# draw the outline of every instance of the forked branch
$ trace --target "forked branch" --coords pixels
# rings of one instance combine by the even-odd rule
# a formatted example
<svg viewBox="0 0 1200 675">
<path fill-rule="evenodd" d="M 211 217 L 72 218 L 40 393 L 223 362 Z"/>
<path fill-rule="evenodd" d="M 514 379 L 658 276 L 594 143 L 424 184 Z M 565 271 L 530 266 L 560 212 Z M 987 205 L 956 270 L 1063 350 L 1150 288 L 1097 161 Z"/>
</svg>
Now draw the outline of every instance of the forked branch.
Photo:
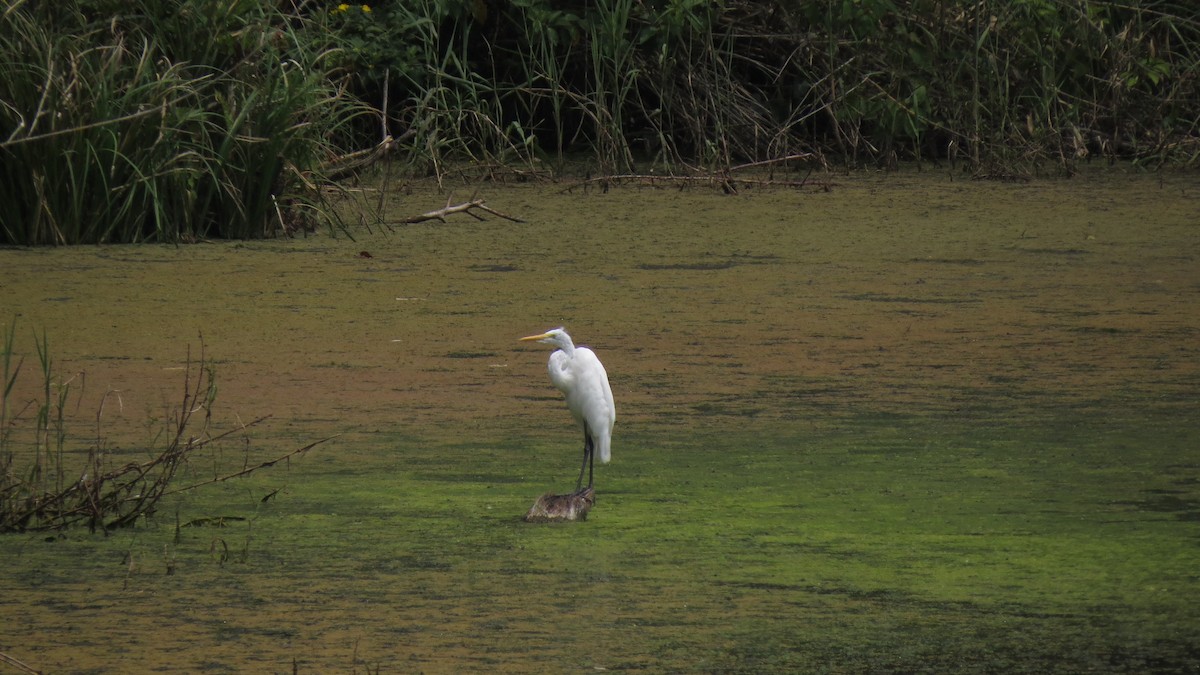
<svg viewBox="0 0 1200 675">
<path fill-rule="evenodd" d="M 477 198 L 470 201 L 455 205 L 447 203 L 446 207 L 396 221 L 401 224 L 411 224 L 434 220 L 446 222 L 446 217 L 458 213 L 465 213 L 479 220 L 486 219 L 473 211 L 480 210 L 510 221 L 521 223 L 525 220 L 502 213 L 485 205 L 485 200 Z"/>
</svg>

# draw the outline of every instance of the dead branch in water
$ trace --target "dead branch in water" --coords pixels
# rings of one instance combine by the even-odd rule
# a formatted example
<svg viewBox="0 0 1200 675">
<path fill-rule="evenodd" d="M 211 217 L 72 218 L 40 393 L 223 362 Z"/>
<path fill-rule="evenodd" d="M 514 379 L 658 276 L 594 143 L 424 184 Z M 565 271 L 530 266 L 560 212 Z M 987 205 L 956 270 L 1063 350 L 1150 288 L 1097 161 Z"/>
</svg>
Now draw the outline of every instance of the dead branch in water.
<svg viewBox="0 0 1200 675">
<path fill-rule="evenodd" d="M 271 460 L 264 461 L 259 464 L 227 475 L 221 476 L 166 492 L 164 496 L 178 493 L 219 482 L 223 482 L 249 474 L 264 468 L 269 468 L 282 461 L 288 460 L 309 450 L 318 445 L 337 438 L 340 434 L 318 440 Z M 216 441 L 220 436 L 211 439 Z"/>
<path fill-rule="evenodd" d="M 38 675 L 42 672 L 31 667 L 19 660 L 7 654 L 0 652 L 0 662 L 11 666 L 23 672 Z"/>
<path fill-rule="evenodd" d="M 165 447 L 145 461 L 134 461 L 117 464 L 114 452 L 106 447 L 99 431 L 101 413 L 97 413 L 97 437 L 81 467 L 68 468 L 61 461 L 62 451 L 51 452 L 44 448 L 36 452 L 31 469 L 0 474 L 0 532 L 28 532 L 61 530 L 77 524 L 85 524 L 92 530 L 108 531 L 132 525 L 143 517 L 154 513 L 160 500 L 165 496 L 240 477 L 287 460 L 331 439 L 318 440 L 283 455 L 231 473 L 177 488 L 177 471 L 205 449 L 259 424 L 271 416 L 265 416 L 220 433 L 210 433 L 212 409 L 216 396 L 215 373 L 205 354 L 202 340 L 199 359 L 193 360 L 190 346 L 183 372 L 183 394 L 178 407 L 168 411 Z M 66 437 L 61 426 L 51 426 L 49 413 L 37 416 L 41 435 L 56 431 Z M 11 451 L 0 442 L 5 464 L 11 465 Z M 64 394 L 55 405 L 60 411 L 66 399 Z M 78 475 L 78 479 L 53 478 L 69 474 Z M 44 403 L 41 408 L 48 411 L 53 403 Z M 62 417 L 52 424 L 62 425 Z"/>
<path fill-rule="evenodd" d="M 536 501 L 524 517 L 525 522 L 550 522 L 586 520 L 587 515 L 595 503 L 595 493 L 593 488 L 589 487 L 581 491 L 569 494 L 561 495 L 550 493 L 545 494 Z"/>
<path fill-rule="evenodd" d="M 444 208 L 405 218 L 394 222 L 402 224 L 411 224 L 434 220 L 446 222 L 446 217 L 458 213 L 465 213 L 479 220 L 486 220 L 473 211 L 477 209 L 513 222 L 524 223 L 522 219 L 507 215 L 485 205 L 485 200 L 478 198 L 464 203 L 453 205 L 448 204 Z"/>
<path fill-rule="evenodd" d="M 737 178 L 726 175 L 678 176 L 643 174 L 616 174 L 589 178 L 566 187 L 562 192 L 570 192 L 577 188 L 598 184 L 606 191 L 609 186 L 629 183 L 652 187 L 669 186 L 682 188 L 689 185 L 699 185 L 719 188 L 728 194 L 736 194 L 739 187 L 783 187 L 794 188 L 817 187 L 827 192 L 832 189 L 833 184 L 826 181 L 811 181 L 807 178 L 798 181 L 790 180 Z"/>
<path fill-rule="evenodd" d="M 728 168 L 730 172 L 746 169 L 757 168 L 797 160 L 809 160 L 818 159 L 824 167 L 824 160 L 819 158 L 812 153 L 799 153 L 790 155 L 745 163 Z"/>
<path fill-rule="evenodd" d="M 384 157 L 400 143 L 409 137 L 415 135 L 415 131 L 409 130 L 398 139 L 386 134 L 375 147 L 363 149 L 332 158 L 320 167 L 319 173 L 325 180 L 337 180 L 374 164 Z"/>
</svg>

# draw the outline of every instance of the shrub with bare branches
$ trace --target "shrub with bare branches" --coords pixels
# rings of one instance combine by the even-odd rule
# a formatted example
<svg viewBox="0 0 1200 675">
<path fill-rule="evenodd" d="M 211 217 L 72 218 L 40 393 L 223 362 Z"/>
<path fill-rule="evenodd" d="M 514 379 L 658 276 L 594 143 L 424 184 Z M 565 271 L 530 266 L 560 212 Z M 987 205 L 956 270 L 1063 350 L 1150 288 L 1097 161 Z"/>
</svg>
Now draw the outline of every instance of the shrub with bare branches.
<svg viewBox="0 0 1200 675">
<path fill-rule="evenodd" d="M 231 473 L 179 486 L 177 471 L 206 450 L 268 419 L 264 416 L 225 432 L 211 433 L 212 412 L 217 390 L 213 365 L 206 358 L 203 342 L 197 359 L 193 359 L 189 346 L 180 401 L 168 417 L 164 445 L 144 461 L 125 461 L 107 448 L 100 432 L 100 411 L 97 415 L 97 432 L 81 465 L 72 465 L 64 446 L 67 440 L 65 410 L 73 380 L 54 382 L 46 335 L 37 342 L 43 385 L 39 396 L 16 407 L 12 399 L 24 360 L 13 361 L 14 326 L 7 332 L 2 352 L 3 388 L 0 400 L 0 532 L 54 531 L 85 524 L 91 531 L 107 531 L 135 524 L 140 518 L 153 514 L 163 497 L 249 474 L 307 451 L 327 438 Z M 14 430 L 27 421 L 33 424 L 33 448 L 19 449 Z"/>
</svg>

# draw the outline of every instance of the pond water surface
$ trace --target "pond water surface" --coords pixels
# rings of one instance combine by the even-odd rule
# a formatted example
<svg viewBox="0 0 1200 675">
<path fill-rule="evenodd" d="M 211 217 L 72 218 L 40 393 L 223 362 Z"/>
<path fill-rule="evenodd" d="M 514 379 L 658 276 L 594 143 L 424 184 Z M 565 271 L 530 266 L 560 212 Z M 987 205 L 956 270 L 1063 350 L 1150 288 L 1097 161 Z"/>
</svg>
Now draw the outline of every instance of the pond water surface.
<svg viewBox="0 0 1200 675">
<path fill-rule="evenodd" d="M 187 352 L 202 343 L 218 374 L 217 428 L 273 416 L 188 472 L 195 481 L 337 434 L 292 462 L 167 499 L 155 517 L 107 536 L 80 532 L 0 535 L 0 651 L 44 672 L 526 672 L 575 670 L 752 672 L 975 671 L 1198 672 L 1200 662 L 1200 191 L 1193 177 L 1140 176 L 1114 171 L 1059 181 L 987 184 L 912 173 L 836 177 L 830 191 L 617 188 L 606 193 L 545 184 L 464 188 L 525 223 L 468 218 L 270 242 L 0 250 L 1 317 L 17 322 L 17 351 L 35 371 L 33 331 L 46 332 L 59 375 L 73 376 L 67 449 L 79 456 L 100 430 L 116 457 L 144 458 L 178 393 Z M 539 494 L 571 488 L 579 462 L 578 433 L 544 371 L 548 350 L 515 339 L 559 325 L 596 350 L 608 369 L 619 411 L 611 464 L 597 467 L 597 505 L 586 522 L 532 526 L 520 518 Z M 415 183 L 387 195 L 390 218 L 444 206 L 447 195 Z M 40 382 L 23 376 L 14 400 L 31 400 Z"/>
</svg>

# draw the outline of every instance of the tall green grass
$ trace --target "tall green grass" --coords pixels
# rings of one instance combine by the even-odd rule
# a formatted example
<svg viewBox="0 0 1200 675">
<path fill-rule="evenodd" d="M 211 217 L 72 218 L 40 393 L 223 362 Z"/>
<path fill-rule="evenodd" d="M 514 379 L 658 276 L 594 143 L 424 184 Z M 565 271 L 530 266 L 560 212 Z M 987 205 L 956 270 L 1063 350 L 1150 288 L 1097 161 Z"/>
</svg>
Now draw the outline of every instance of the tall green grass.
<svg viewBox="0 0 1200 675">
<path fill-rule="evenodd" d="M 626 125 L 624 117 L 629 111 L 629 101 L 636 86 L 639 75 L 630 28 L 633 6 L 632 0 L 598 0 L 594 5 L 595 12 L 588 25 L 589 62 L 592 68 L 591 79 L 586 93 L 594 123 L 593 148 L 602 171 L 617 172 L 633 167 L 633 158 L 625 135 Z"/>
<path fill-rule="evenodd" d="M 1165 163 L 1196 165 L 1200 150 L 1200 17 L 1189 2 L 1161 0 L 1140 3 L 985 0 L 963 6 L 925 0 L 820 0 L 805 3 L 689 0 L 611 0 L 567 6 L 545 0 L 514 0 L 500 4 L 450 0 L 427 0 L 378 7 L 356 18 L 396 29 L 372 35 L 364 25 L 346 25 L 349 33 L 378 36 L 361 44 L 365 54 L 390 55 L 392 125 L 417 131 L 406 149 L 415 164 L 518 157 L 521 163 L 583 156 L 596 171 L 615 172 L 632 168 L 728 170 L 742 163 L 772 161 L 804 154 L 819 162 L 888 167 L 899 161 L 948 161 L 978 175 L 1071 171 L 1082 161 L 1127 159 L 1154 167 Z M 395 43 L 412 46 L 397 58 Z"/>
<path fill-rule="evenodd" d="M 1155 2 L 1132 5 L 1103 2 L 1074 3 L 1034 0 L 1017 3 L 983 2 L 955 9 L 928 2 L 905 2 L 896 12 L 891 2 L 863 2 L 852 12 L 836 12 L 832 5 L 819 17 L 810 12 L 807 18 L 819 24 L 829 40 L 821 65 L 832 72 L 837 63 L 854 63 L 831 81 L 830 104 L 839 139 L 861 160 L 960 156 L 974 167 L 1028 167 L 1040 164 L 1067 167 L 1088 157 L 1129 158 L 1155 163 L 1170 160 L 1195 162 L 1197 117 L 1194 101 L 1200 72 L 1200 15 L 1183 3 Z"/>
<path fill-rule="evenodd" d="M 282 13 L 254 0 L 185 0 L 116 2 L 109 0 L 78 0 L 49 4 L 10 0 L 0 14 L 0 200 L 8 206 L 0 216 L 0 243 L 57 244 L 187 240 L 204 237 L 254 238 L 311 226 L 322 202 L 315 187 L 323 163 L 337 155 L 343 130 L 360 110 L 336 83 L 332 44 L 311 26 L 316 19 Z"/>
<path fill-rule="evenodd" d="M 748 164 L 886 166 L 909 160 L 947 162 L 975 175 L 1009 176 L 1044 171 L 1069 172 L 1090 159 L 1196 166 L 1200 152 L 1200 14 L 1183 0 L 1151 0 L 1142 3 L 985 0 L 961 6 L 926 0 L 805 1 L 608 0 L 565 6 L 545 0 L 424 0 L 383 4 L 263 3 L 253 0 L 72 0 L 60 3 L 0 0 L 0 202 L 0 243 L 41 244 L 270 236 L 330 221 L 320 187 L 326 166 L 352 149 L 393 137 L 398 155 L 414 172 L 445 176 L 543 175 L 581 159 L 589 173 L 729 171 Z"/>
</svg>

